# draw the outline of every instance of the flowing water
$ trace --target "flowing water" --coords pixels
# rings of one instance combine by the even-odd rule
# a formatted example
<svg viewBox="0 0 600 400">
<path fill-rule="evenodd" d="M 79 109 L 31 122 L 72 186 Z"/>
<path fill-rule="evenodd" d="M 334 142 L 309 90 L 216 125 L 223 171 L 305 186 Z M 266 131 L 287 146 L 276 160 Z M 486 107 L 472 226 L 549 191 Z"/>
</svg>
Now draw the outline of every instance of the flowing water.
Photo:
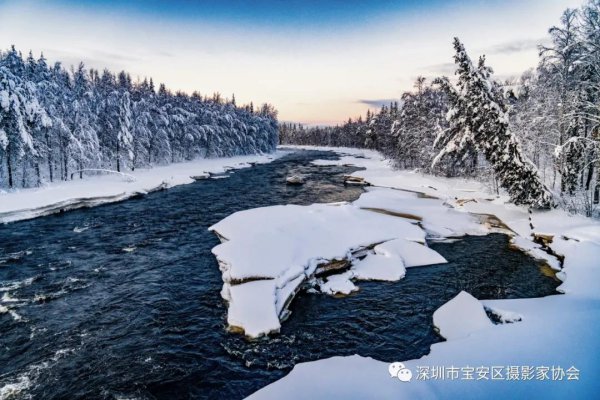
<svg viewBox="0 0 600 400">
<path fill-rule="evenodd" d="M 225 331 L 226 309 L 219 293 L 222 283 L 218 266 L 210 251 L 219 241 L 207 228 L 233 212 L 249 208 L 287 203 L 306 204 L 357 199 L 362 189 L 342 185 L 342 176 L 357 169 L 348 167 L 315 167 L 310 160 L 336 157 L 333 153 L 306 151 L 295 153 L 268 164 L 237 171 L 226 179 L 201 181 L 119 203 L 0 226 L 0 398 L 161 398 L 241 398 L 287 374 L 295 363 L 341 355 L 359 354 L 391 362 L 426 355 L 431 344 L 441 340 L 432 329 L 431 317 L 434 310 L 463 290 L 485 299 L 545 296 L 554 293 L 558 282 L 542 274 L 535 261 L 507 247 L 507 236 L 496 234 L 483 237 L 467 237 L 457 242 L 432 244 L 433 248 L 449 260 L 448 264 L 409 269 L 406 278 L 396 283 L 360 282 L 360 292 L 343 299 L 301 292 L 291 306 L 292 315 L 283 325 L 281 334 L 251 342 Z M 286 186 L 284 177 L 297 173 L 308 176 L 308 183 L 300 187 Z"/>
</svg>

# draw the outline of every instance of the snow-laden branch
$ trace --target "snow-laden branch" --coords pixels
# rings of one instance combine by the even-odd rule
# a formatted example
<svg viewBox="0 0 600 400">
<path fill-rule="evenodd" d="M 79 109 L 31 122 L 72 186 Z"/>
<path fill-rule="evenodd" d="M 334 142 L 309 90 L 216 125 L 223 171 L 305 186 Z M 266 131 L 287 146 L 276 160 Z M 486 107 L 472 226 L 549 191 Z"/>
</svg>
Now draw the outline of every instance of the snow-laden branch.
<svg viewBox="0 0 600 400">
<path fill-rule="evenodd" d="M 588 142 L 591 146 L 600 148 L 600 141 L 584 137 L 576 136 L 577 137 L 572 137 L 567 140 L 563 145 L 558 145 L 556 146 L 554 154 L 556 158 L 560 158 L 566 148 L 569 148 L 577 145 L 581 146 L 583 143 L 581 142 Z"/>
</svg>

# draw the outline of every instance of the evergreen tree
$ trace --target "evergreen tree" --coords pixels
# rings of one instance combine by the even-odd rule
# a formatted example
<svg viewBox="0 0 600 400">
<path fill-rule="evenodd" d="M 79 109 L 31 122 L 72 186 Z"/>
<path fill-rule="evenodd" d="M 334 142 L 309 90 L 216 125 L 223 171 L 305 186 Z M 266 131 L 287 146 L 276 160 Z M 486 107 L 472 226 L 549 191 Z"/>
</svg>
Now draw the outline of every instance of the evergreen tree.
<svg viewBox="0 0 600 400">
<path fill-rule="evenodd" d="M 435 80 L 448 96 L 451 106 L 448 116 L 450 127 L 439 135 L 438 143 L 443 147 L 434 160 L 433 165 L 443 157 L 456 154 L 463 156 L 466 150 L 473 147 L 482 152 L 494 171 L 502 187 L 506 189 L 514 203 L 528 205 L 539 208 L 547 208 L 554 204 L 551 193 L 541 180 L 534 165 L 523 154 L 518 140 L 508 129 L 508 111 L 498 84 L 491 79 L 492 70 L 485 65 L 485 58 L 481 57 L 477 66 L 473 65 L 461 42 L 455 37 L 454 44 L 458 78 L 457 88 L 453 87 L 447 78 Z"/>
<path fill-rule="evenodd" d="M 131 132 L 131 104 L 129 92 L 125 91 L 120 97 L 121 97 L 119 109 L 119 127 L 116 144 L 116 151 L 117 171 L 121 172 L 121 160 L 122 154 L 125 154 L 125 159 L 129 162 L 131 167 L 134 158 L 133 149 L 133 138 Z"/>
<path fill-rule="evenodd" d="M 8 187 L 12 188 L 15 184 L 16 164 L 27 162 L 38 154 L 32 136 L 32 130 L 39 126 L 49 126 L 50 122 L 46 115 L 45 111 L 41 108 L 37 99 L 34 86 L 29 84 L 13 74 L 8 68 L 0 65 L 0 158 L 6 161 Z M 18 63 L 19 69 L 23 73 L 22 63 Z M 21 181 L 27 181 L 24 173 Z M 15 52 L 13 47 L 11 53 Z"/>
</svg>

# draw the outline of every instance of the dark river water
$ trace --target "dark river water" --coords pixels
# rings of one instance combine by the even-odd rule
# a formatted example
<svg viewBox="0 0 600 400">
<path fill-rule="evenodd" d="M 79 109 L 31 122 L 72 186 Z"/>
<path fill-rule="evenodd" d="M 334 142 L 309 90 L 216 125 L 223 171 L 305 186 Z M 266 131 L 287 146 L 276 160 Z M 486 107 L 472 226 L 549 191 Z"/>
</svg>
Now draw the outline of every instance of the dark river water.
<svg viewBox="0 0 600 400">
<path fill-rule="evenodd" d="M 0 314 L 0 397 L 57 399 L 68 398 L 146 398 L 150 399 L 197 398 L 239 399 L 284 376 L 295 363 L 341 355 L 358 354 L 388 361 L 406 360 L 427 354 L 430 344 L 441 340 L 432 329 L 432 312 L 463 289 L 477 297 L 488 299 L 544 296 L 554 293 L 558 282 L 542 274 L 537 263 L 520 253 L 508 249 L 506 236 L 467 237 L 455 243 L 439 243 L 430 245 L 449 260 L 449 264 L 409 269 L 405 279 L 395 283 L 359 282 L 360 292 L 342 299 L 302 292 L 291 304 L 292 316 L 285 322 L 280 335 L 251 342 L 225 331 L 226 309 L 219 293 L 222 283 L 218 266 L 210 251 L 219 241 L 206 228 L 232 213 L 249 208 L 286 203 L 305 204 L 357 199 L 362 189 L 342 186 L 342 175 L 356 170 L 348 167 L 315 167 L 308 163 L 316 158 L 336 158 L 332 153 L 309 151 L 295 153 L 268 164 L 237 171 L 226 179 L 200 181 L 128 201 L 0 226 L 0 306 L 10 310 Z M 296 172 L 309 176 L 307 184 L 298 188 L 285 185 L 285 177 Z"/>
</svg>

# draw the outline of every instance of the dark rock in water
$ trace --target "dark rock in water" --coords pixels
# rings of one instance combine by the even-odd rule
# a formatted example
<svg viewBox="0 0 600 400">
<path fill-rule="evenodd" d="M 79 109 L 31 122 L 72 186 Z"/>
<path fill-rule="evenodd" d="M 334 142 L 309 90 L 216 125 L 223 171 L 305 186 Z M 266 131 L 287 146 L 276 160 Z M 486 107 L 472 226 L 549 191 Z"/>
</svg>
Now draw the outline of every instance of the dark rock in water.
<svg viewBox="0 0 600 400">
<path fill-rule="evenodd" d="M 324 276 L 334 274 L 345 271 L 350 268 L 351 264 L 350 260 L 346 259 L 335 259 L 330 261 L 321 263 L 316 267 L 315 274 L 317 276 Z"/>
<path fill-rule="evenodd" d="M 291 176 L 286 178 L 286 183 L 289 185 L 301 185 L 305 183 L 305 179 L 302 177 L 298 175 L 293 175 Z"/>
<path fill-rule="evenodd" d="M 230 172 L 233 170 L 230 170 L 228 171 L 216 173 L 209 172 L 209 177 L 212 179 L 217 179 L 226 178 L 230 176 L 233 172 Z"/>
<path fill-rule="evenodd" d="M 553 241 L 554 236 L 549 234 L 538 233 L 534 233 L 534 242 L 535 242 L 545 247 L 549 246 Z"/>
<path fill-rule="evenodd" d="M 190 178 L 196 181 L 202 180 L 210 178 L 210 173 L 204 172 L 204 173 L 197 175 L 190 176 Z"/>
<path fill-rule="evenodd" d="M 367 186 L 370 184 L 363 179 L 365 178 L 359 177 L 346 175 L 345 177 L 344 175 L 344 184 L 347 185 L 358 185 Z"/>
</svg>

